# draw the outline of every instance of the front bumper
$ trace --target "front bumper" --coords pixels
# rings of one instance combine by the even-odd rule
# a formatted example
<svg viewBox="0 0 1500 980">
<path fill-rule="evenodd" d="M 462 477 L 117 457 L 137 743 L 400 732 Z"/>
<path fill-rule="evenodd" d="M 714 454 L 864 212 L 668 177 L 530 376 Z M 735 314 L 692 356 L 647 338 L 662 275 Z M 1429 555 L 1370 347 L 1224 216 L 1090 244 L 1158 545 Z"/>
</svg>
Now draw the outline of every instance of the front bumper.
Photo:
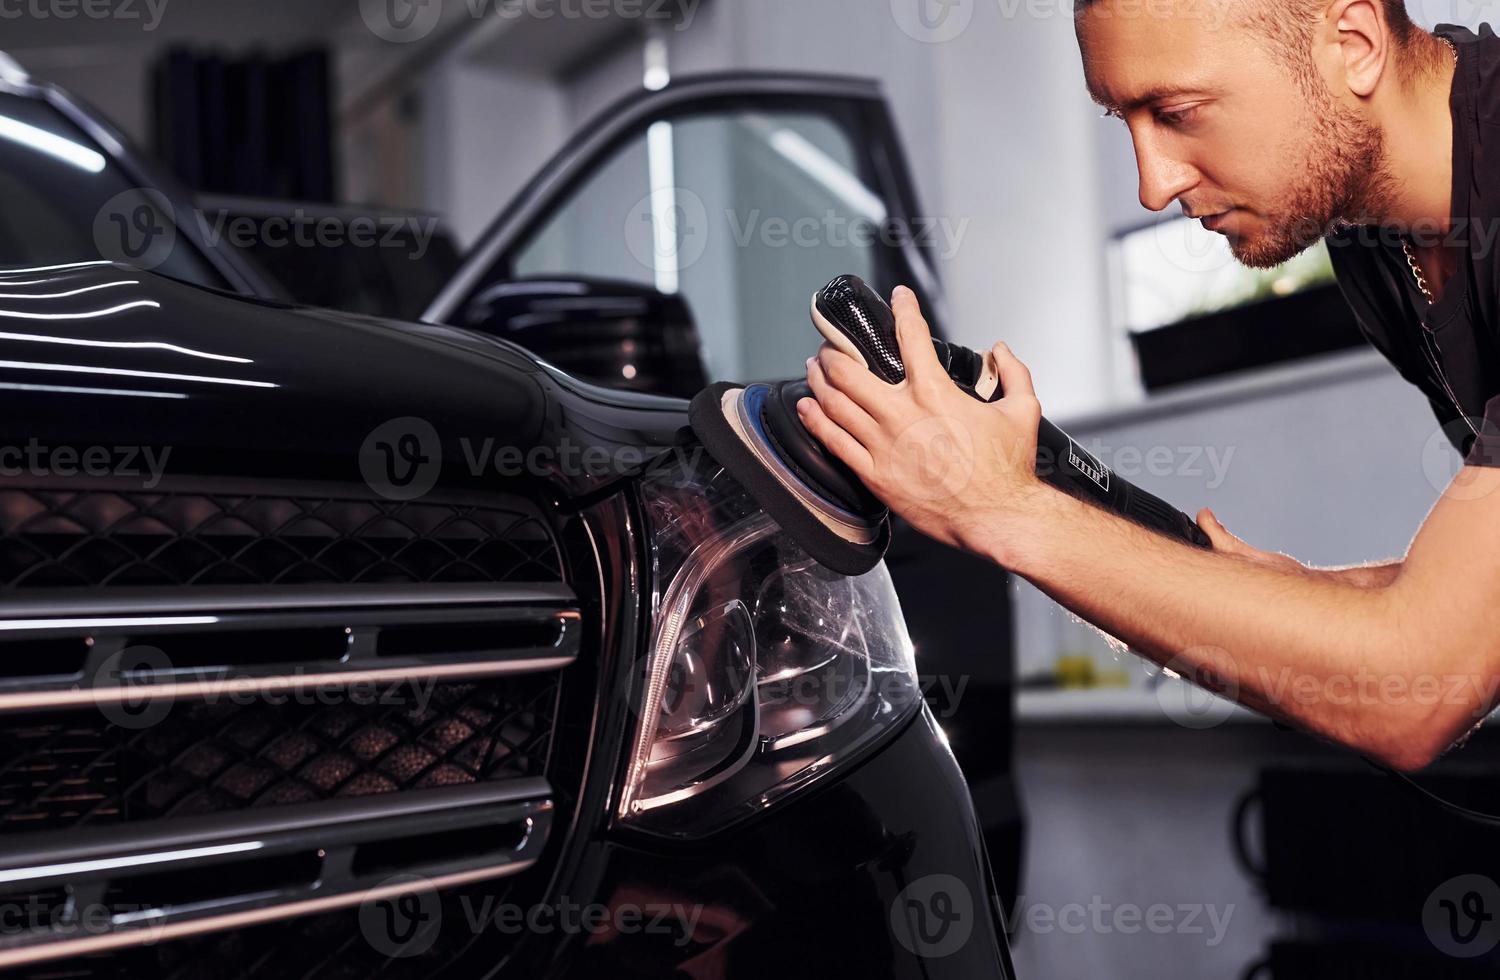
<svg viewBox="0 0 1500 980">
<path fill-rule="evenodd" d="M 828 978 L 972 978 L 1013 976 L 982 840 L 963 777 L 929 713 L 924 710 L 893 740 L 848 775 L 751 823 L 691 848 L 664 846 L 650 849 L 608 841 L 592 841 L 585 866 L 600 926 L 552 947 L 555 960 L 536 975 L 573 980 L 686 977 L 706 980 Z"/>
</svg>

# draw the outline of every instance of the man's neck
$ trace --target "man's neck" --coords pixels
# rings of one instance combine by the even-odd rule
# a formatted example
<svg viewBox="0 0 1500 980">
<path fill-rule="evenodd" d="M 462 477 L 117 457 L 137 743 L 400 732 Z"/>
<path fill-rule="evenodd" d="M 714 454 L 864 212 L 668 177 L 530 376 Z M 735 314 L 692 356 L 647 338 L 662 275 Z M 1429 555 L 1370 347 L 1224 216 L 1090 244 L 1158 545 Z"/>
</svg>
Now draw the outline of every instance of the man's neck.
<svg viewBox="0 0 1500 980">
<path fill-rule="evenodd" d="M 1392 192 L 1381 213 L 1381 224 L 1420 234 L 1450 229 L 1452 216 L 1452 122 L 1449 103 L 1456 68 L 1453 53 L 1446 43 L 1435 39 L 1427 58 L 1437 58 L 1436 64 L 1419 70 L 1413 80 L 1397 85 L 1384 109 L 1385 162 Z"/>
</svg>

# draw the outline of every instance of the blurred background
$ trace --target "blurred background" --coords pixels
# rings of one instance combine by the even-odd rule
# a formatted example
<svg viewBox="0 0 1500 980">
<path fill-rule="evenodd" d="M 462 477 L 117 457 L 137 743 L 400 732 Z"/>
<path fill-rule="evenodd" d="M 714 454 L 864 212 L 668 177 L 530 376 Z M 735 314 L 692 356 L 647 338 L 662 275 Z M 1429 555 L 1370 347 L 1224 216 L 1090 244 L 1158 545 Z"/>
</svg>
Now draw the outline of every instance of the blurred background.
<svg viewBox="0 0 1500 980">
<path fill-rule="evenodd" d="M 1424 400 L 1364 344 L 1338 295 L 1321 247 L 1272 272 L 1248 273 L 1197 223 L 1141 209 L 1128 133 L 1094 106 L 1085 93 L 1068 0 L 151 0 L 123 5 L 19 1 L 0 7 L 1 74 L 54 84 L 120 133 L 122 149 L 191 193 L 204 235 L 250 220 L 242 247 L 290 298 L 379 314 L 469 322 L 505 314 L 514 338 L 582 375 L 622 386 L 688 394 L 705 379 L 792 377 L 811 352 L 805 297 L 834 274 L 857 271 L 885 290 L 912 276 L 939 330 L 974 348 L 1005 339 L 1032 368 L 1045 412 L 1119 473 L 1191 512 L 1205 505 L 1250 543 L 1322 565 L 1396 557 L 1459 463 Z M 1022 976 L 1468 976 L 1461 961 L 1433 962 L 1422 910 L 1455 873 L 1482 872 L 1490 833 L 1451 820 L 1349 757 L 1184 688 L 1071 618 L 1026 584 L 960 570 L 955 581 L 904 586 L 908 616 L 944 619 L 943 602 L 968 604 L 925 651 L 945 703 L 937 706 L 979 802 Z M 682 327 L 681 337 L 625 339 L 624 362 L 593 363 L 532 308 L 487 283 L 595 276 Z M 356 250 L 279 244 L 264 222 L 373 219 L 401 248 Z M 1491 799 L 1490 748 L 1482 734 L 1431 783 L 1472 804 Z M 0 238 L 35 239 L 47 224 L 14 187 L 0 196 Z M 1413 0 L 1411 13 L 1426 25 L 1487 19 L 1471 0 Z"/>
</svg>

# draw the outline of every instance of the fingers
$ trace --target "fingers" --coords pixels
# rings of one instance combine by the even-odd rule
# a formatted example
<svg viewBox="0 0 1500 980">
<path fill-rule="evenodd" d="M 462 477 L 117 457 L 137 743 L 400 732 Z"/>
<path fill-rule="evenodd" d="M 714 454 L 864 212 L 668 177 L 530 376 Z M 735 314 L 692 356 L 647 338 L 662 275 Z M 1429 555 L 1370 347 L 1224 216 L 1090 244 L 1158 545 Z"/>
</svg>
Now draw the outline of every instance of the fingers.
<svg viewBox="0 0 1500 980">
<path fill-rule="evenodd" d="M 896 389 L 882 380 L 859 362 L 826 343 L 820 349 L 815 361 L 820 368 L 824 379 L 831 387 L 844 395 L 877 422 L 886 422 L 890 418 L 892 399 Z M 809 384 L 813 383 L 810 369 Z"/>
<path fill-rule="evenodd" d="M 1197 515 L 1198 526 L 1209 536 L 1214 551 L 1239 556 L 1269 566 L 1287 569 L 1304 569 L 1302 565 L 1293 558 L 1285 554 L 1265 551 L 1249 544 L 1225 528 L 1209 508 L 1203 508 Z"/>
<path fill-rule="evenodd" d="M 1215 551 L 1245 553 L 1250 550 L 1244 541 L 1227 530 L 1209 508 L 1202 508 L 1197 516 L 1197 525 L 1209 536 Z"/>
<path fill-rule="evenodd" d="M 880 424 L 862 407 L 832 384 L 818 359 L 810 358 L 807 363 L 809 385 L 825 415 L 865 446 L 874 445 L 880 434 Z"/>
<path fill-rule="evenodd" d="M 800 419 L 805 427 L 831 452 L 853 470 L 856 475 L 862 478 L 873 471 L 873 460 L 870 453 L 851 435 L 828 417 L 816 400 L 804 397 L 798 403 L 797 408 Z"/>
<path fill-rule="evenodd" d="M 896 318 L 896 329 L 900 355 L 906 368 L 908 379 L 917 382 L 939 375 L 946 377 L 932 344 L 931 330 L 922 313 L 915 293 L 907 286 L 897 286 L 892 295 L 892 308 Z"/>
<path fill-rule="evenodd" d="M 991 352 L 999 377 L 1004 396 L 1001 401 L 1017 395 L 1036 398 L 1030 370 L 1014 354 L 1004 342 L 999 342 L 993 348 Z"/>
</svg>

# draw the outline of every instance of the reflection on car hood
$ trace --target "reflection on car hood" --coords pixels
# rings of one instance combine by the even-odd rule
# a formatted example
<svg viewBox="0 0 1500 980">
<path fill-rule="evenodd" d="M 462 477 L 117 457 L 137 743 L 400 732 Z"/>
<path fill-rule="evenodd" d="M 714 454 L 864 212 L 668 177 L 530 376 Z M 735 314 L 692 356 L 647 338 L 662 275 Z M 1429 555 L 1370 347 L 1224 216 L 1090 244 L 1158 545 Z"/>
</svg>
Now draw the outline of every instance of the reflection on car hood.
<svg viewBox="0 0 1500 980">
<path fill-rule="evenodd" d="M 171 447 L 173 470 L 203 475 L 360 479 L 359 461 L 375 432 L 413 428 L 436 436 L 446 481 L 541 480 L 566 496 L 589 492 L 619 475 L 614 462 L 649 456 L 673 443 L 686 423 L 685 401 L 610 391 L 577 381 L 504 341 L 445 326 L 410 324 L 239 298 L 108 263 L 0 271 L 0 392 L 9 422 L 0 447 Z M 610 466 L 582 465 L 572 458 L 591 453 L 595 463 L 612 453 Z M 526 462 L 503 469 L 493 464 L 499 458 Z"/>
</svg>

